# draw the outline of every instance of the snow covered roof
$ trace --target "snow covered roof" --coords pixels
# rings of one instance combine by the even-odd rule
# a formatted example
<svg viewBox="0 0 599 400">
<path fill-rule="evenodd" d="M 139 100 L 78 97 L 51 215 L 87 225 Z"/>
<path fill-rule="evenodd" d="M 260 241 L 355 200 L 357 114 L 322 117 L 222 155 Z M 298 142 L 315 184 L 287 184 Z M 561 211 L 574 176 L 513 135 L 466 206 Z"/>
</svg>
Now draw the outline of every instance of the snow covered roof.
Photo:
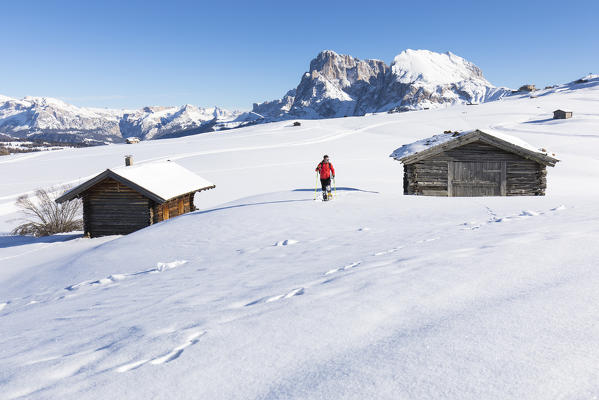
<svg viewBox="0 0 599 400">
<path fill-rule="evenodd" d="M 215 188 L 214 184 L 189 170 L 171 161 L 157 162 L 121 167 L 113 169 L 108 169 L 93 178 L 70 190 L 57 199 L 59 203 L 73 199 L 99 182 L 107 178 L 112 178 L 137 191 L 158 203 L 163 203 L 175 197 L 185 194 Z"/>
<path fill-rule="evenodd" d="M 408 144 L 402 146 L 394 151 L 390 156 L 404 163 L 412 163 L 433 155 L 440 153 L 445 150 L 461 146 L 476 141 L 482 141 L 510 152 L 518 154 L 527 158 L 531 158 L 543 164 L 553 166 L 558 160 L 549 156 L 547 151 L 538 149 L 526 142 L 516 137 L 499 132 L 489 130 L 481 131 L 476 129 L 467 131 L 443 133 Z"/>
</svg>

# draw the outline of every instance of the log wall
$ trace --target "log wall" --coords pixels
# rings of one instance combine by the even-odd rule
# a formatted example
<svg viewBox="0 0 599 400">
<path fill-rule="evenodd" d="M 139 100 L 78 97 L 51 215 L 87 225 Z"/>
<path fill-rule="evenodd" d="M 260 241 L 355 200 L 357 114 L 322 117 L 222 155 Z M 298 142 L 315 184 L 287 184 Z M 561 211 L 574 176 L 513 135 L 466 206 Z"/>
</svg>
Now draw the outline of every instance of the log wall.
<svg viewBox="0 0 599 400">
<path fill-rule="evenodd" d="M 534 196 L 545 195 L 546 185 L 546 177 L 547 173 L 546 166 L 530 160 L 523 159 L 516 161 L 511 161 L 507 163 L 507 196 L 514 196 L 521 195 L 526 196 Z"/>
<path fill-rule="evenodd" d="M 427 159 L 410 164 L 404 165 L 404 194 L 440 196 L 448 196 L 448 163 L 452 161 L 471 162 L 506 161 L 506 173 L 505 192 L 507 196 L 526 195 L 532 196 L 545 194 L 546 184 L 546 167 L 536 162 L 481 142 L 476 142 L 442 152 Z"/>
<path fill-rule="evenodd" d="M 84 221 L 84 232 L 91 237 L 120 234 L 127 234 L 145 227 L 151 224 L 150 211 L 150 200 L 133 190 L 115 180 L 107 178 L 83 193 Z"/>
</svg>

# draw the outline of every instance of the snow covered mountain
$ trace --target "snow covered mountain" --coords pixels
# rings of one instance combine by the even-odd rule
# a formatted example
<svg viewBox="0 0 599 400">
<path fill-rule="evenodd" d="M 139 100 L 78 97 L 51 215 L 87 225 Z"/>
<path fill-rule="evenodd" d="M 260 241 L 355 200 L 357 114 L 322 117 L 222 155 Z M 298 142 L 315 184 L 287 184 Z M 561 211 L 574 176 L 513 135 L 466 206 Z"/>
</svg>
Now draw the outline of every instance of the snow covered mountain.
<svg viewBox="0 0 599 400">
<path fill-rule="evenodd" d="M 0 133 L 18 137 L 40 138 L 46 140 L 76 142 L 95 140 L 101 142 L 122 142 L 124 138 L 133 136 L 148 139 L 182 136 L 216 130 L 235 128 L 261 122 L 300 118 L 312 119 L 363 115 L 370 112 L 403 111 L 439 107 L 450 104 L 480 103 L 498 99 L 511 93 L 511 89 L 495 87 L 484 78 L 481 70 L 469 61 L 449 52 L 442 54 L 424 50 L 406 50 L 399 54 L 389 66 L 380 60 L 362 60 L 328 50 L 322 52 L 311 61 L 309 71 L 304 74 L 297 88 L 288 91 L 282 99 L 254 104 L 252 112 L 230 111 L 216 107 L 205 108 L 189 105 L 178 107 L 147 107 L 137 110 L 118 110 L 77 107 L 56 99 L 43 97 L 29 97 L 19 100 L 0 95 Z"/>
<path fill-rule="evenodd" d="M 306 118 L 322 118 L 363 115 L 370 112 L 403 111 L 438 107 L 449 104 L 479 103 L 498 99 L 511 93 L 511 89 L 495 87 L 484 78 L 481 70 L 469 61 L 449 52 L 441 54 L 426 50 L 408 50 L 399 53 L 389 67 L 381 60 L 361 60 L 348 55 L 341 55 L 329 50 L 321 52 L 310 64 L 310 71 L 304 74 L 297 88 L 288 92 L 282 100 L 254 104 L 253 111 L 273 120 L 285 118 L 301 117 Z"/>
<path fill-rule="evenodd" d="M 124 138 L 134 136 L 146 139 L 180 136 L 216 130 L 233 128 L 248 124 L 260 119 L 260 116 L 250 112 L 230 111 L 218 107 L 204 108 L 191 105 L 185 105 L 181 107 L 145 107 L 139 110 L 120 110 L 76 107 L 57 99 L 44 97 L 26 97 L 20 100 L 0 95 L 0 132 L 19 138 L 27 137 L 47 140 L 71 142 L 95 141 L 104 142 L 122 142 Z"/>
</svg>

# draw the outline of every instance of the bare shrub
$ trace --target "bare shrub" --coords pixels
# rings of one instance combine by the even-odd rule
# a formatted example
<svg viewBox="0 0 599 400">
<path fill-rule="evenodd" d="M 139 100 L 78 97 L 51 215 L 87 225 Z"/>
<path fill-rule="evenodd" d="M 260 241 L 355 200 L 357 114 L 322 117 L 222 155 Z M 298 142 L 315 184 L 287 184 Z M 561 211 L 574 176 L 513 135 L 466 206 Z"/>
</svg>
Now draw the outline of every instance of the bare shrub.
<svg viewBox="0 0 599 400">
<path fill-rule="evenodd" d="M 38 237 L 52 235 L 58 233 L 75 231 L 83 229 L 82 214 L 82 203 L 79 199 L 56 204 L 55 199 L 68 188 L 61 189 L 38 189 L 34 196 L 24 195 L 19 197 L 16 202 L 17 207 L 25 214 L 24 223 L 16 227 L 12 232 L 13 235 L 30 235 Z"/>
</svg>

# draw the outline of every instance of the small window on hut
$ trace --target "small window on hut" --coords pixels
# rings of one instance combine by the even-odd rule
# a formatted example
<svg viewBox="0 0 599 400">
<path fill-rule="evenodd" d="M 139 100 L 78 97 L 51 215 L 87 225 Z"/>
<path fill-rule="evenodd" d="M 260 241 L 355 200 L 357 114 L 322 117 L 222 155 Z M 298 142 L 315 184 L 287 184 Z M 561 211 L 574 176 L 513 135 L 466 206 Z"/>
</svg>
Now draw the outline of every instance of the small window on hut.
<svg viewBox="0 0 599 400">
<path fill-rule="evenodd" d="M 163 220 L 165 220 L 169 219 L 169 207 L 168 203 L 166 203 L 162 205 L 162 210 Z"/>
<path fill-rule="evenodd" d="M 180 215 L 184 213 L 184 200 L 183 198 L 179 198 L 178 201 L 178 214 Z"/>
</svg>

